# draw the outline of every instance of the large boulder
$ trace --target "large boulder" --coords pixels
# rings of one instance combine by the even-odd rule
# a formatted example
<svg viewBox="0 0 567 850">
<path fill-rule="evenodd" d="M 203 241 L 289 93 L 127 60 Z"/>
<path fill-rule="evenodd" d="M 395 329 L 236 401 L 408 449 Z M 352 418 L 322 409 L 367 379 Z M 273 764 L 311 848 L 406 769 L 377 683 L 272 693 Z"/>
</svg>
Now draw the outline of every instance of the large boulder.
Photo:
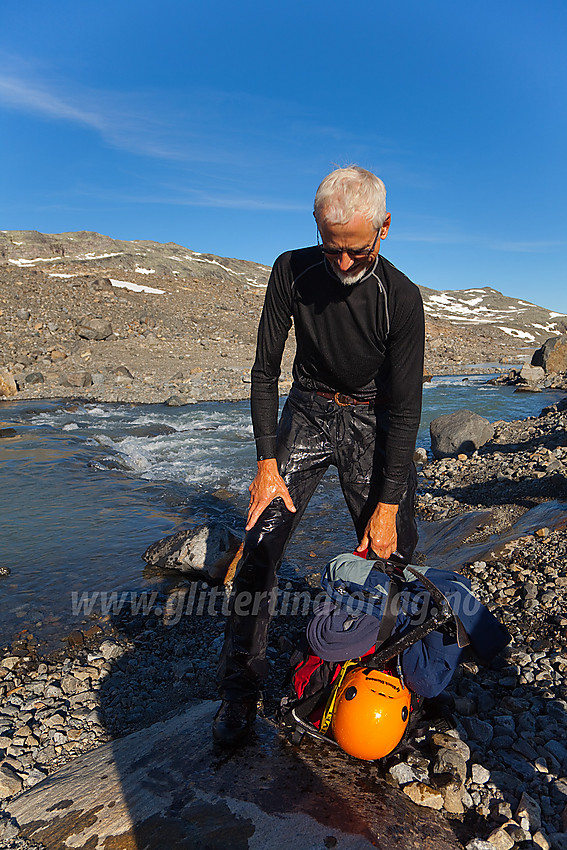
<svg viewBox="0 0 567 850">
<path fill-rule="evenodd" d="M 520 377 L 530 385 L 536 385 L 542 382 L 545 378 L 545 372 L 542 366 L 535 366 L 525 363 L 522 367 L 520 374 Z"/>
<path fill-rule="evenodd" d="M 561 336 L 548 339 L 532 356 L 531 365 L 543 368 L 547 374 L 553 374 L 563 372 L 567 372 L 567 335 Z"/>
<path fill-rule="evenodd" d="M 76 328 L 76 332 L 79 337 L 90 340 L 104 340 L 111 336 L 113 332 L 112 326 L 110 322 L 101 318 L 95 317 L 83 317 L 79 322 Z"/>
<path fill-rule="evenodd" d="M 18 391 L 15 380 L 11 373 L 4 369 L 0 369 L 0 398 L 5 398 L 15 396 Z"/>
<path fill-rule="evenodd" d="M 178 570 L 215 583 L 224 580 L 229 566 L 237 554 L 241 540 L 222 524 L 211 524 L 177 532 L 152 544 L 142 556 L 147 563 L 162 568 Z"/>
<path fill-rule="evenodd" d="M 494 433 L 494 428 L 487 419 L 469 410 L 463 409 L 450 414 L 443 415 L 433 420 L 430 424 L 431 446 L 435 458 L 456 457 L 459 453 L 470 454 L 491 439 Z"/>
<path fill-rule="evenodd" d="M 237 752 L 215 753 L 210 728 L 218 703 L 205 702 L 190 706 L 186 711 L 85 753 L 6 804 L 5 811 L 19 826 L 19 842 L 8 846 L 23 846 L 24 839 L 54 850 L 140 848 L 155 850 L 278 848 L 294 849 L 336 847 L 342 850 L 371 850 L 378 847 L 400 850 L 457 850 L 462 847 L 451 827 L 439 812 L 415 807 L 402 792 L 386 783 L 377 772 L 370 774 L 367 763 L 352 759 L 333 746 L 290 747 L 283 744 L 274 724 L 260 717 L 248 746 Z"/>
</svg>

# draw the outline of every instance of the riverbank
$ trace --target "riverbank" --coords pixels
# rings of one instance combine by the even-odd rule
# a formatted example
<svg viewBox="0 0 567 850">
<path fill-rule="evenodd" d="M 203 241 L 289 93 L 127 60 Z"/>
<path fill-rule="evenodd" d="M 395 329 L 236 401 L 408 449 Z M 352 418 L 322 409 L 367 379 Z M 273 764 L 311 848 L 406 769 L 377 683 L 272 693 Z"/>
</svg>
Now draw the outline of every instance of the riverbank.
<svg viewBox="0 0 567 850">
<path fill-rule="evenodd" d="M 463 567 L 480 599 L 499 615 L 513 635 L 509 649 L 487 669 L 470 662 L 462 666 L 446 692 L 445 708 L 456 717 L 456 733 L 430 732 L 411 753 L 379 763 L 378 771 L 415 800 L 445 812 L 462 843 L 498 831 L 492 841 L 499 847 L 547 846 L 566 847 L 567 753 L 564 742 L 567 729 L 566 646 L 567 529 L 565 524 L 567 449 L 567 405 L 562 402 L 535 419 L 497 423 L 494 439 L 468 459 L 433 461 L 420 470 L 419 514 L 455 542 L 453 548 L 462 553 L 484 551 Z M 216 699 L 215 671 L 224 625 L 222 594 L 213 599 L 205 586 L 181 581 L 167 594 L 141 599 L 113 614 L 91 614 L 67 637 L 67 648 L 41 657 L 32 632 L 25 629 L 3 650 L 0 665 L 0 793 L 5 800 L 32 786 L 78 755 L 182 709 L 193 700 Z M 305 628 L 306 617 L 301 612 L 275 618 L 268 651 L 271 664 L 262 710 L 271 717 L 280 697 L 289 655 L 288 639 Z M 285 583 L 286 591 L 314 595 L 317 587 L 300 578 Z M 440 752 L 457 751 L 451 770 L 441 770 Z M 524 790 L 534 802 L 528 815 L 516 812 Z M 455 525 L 471 515 L 475 519 L 457 536 Z M 15 846 L 7 836 L 16 829 L 8 826 L 4 847 Z"/>
</svg>

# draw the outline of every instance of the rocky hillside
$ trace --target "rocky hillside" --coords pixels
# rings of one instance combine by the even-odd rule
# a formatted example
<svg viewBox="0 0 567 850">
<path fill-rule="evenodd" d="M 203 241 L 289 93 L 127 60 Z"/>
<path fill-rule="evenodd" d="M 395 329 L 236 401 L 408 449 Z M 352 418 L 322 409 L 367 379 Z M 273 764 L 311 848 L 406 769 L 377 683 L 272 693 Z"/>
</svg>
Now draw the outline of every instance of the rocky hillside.
<svg viewBox="0 0 567 850">
<path fill-rule="evenodd" d="M 103 400 L 161 401 L 176 394 L 182 401 L 247 397 L 258 320 L 270 269 L 257 263 L 200 253 L 172 243 L 116 240 L 93 232 L 43 234 L 33 231 L 1 231 L 0 236 L 0 366 L 8 367 L 22 395 L 50 397 L 82 394 Z M 562 332 L 567 318 L 516 299 L 510 299 L 489 288 L 449 292 L 422 288 L 427 320 L 426 368 L 433 374 L 455 371 L 463 364 L 494 362 L 517 363 L 524 359 L 547 338 Z M 293 346 L 290 342 L 284 362 L 282 390 L 289 385 Z"/>
</svg>

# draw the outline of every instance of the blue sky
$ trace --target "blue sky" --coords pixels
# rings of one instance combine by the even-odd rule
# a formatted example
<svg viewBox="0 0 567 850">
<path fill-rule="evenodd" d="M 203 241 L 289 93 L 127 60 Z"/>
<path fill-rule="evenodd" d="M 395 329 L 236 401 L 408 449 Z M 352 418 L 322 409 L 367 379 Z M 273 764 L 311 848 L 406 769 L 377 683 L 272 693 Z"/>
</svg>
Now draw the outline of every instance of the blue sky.
<svg viewBox="0 0 567 850">
<path fill-rule="evenodd" d="M 0 3 L 0 228 L 51 231 L 93 230 L 118 238 L 177 242 L 194 250 L 270 263 L 280 252 L 315 241 L 311 199 L 321 178 L 335 166 L 355 162 L 377 172 L 387 184 L 392 226 L 382 252 L 416 282 L 437 289 L 485 286 L 567 313 L 567 50 L 567 6 L 563 0 L 467 2 L 422 0 L 327 2 L 187 2 L 40 0 L 12 3 Z"/>
</svg>

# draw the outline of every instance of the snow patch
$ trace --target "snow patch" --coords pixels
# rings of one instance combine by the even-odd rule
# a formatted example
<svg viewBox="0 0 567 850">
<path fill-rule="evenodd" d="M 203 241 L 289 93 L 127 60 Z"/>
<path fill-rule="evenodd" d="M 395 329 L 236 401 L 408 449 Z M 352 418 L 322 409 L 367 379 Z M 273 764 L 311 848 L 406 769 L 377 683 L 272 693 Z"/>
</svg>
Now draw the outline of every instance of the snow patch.
<svg viewBox="0 0 567 850">
<path fill-rule="evenodd" d="M 48 275 L 49 277 L 62 278 L 71 278 L 76 276 L 77 275 L 66 273 L 49 273 Z"/>
<path fill-rule="evenodd" d="M 155 274 L 155 270 L 153 269 L 147 269 L 136 266 L 135 271 L 136 273 L 141 274 L 149 275 L 150 274 Z"/>
<path fill-rule="evenodd" d="M 152 294 L 165 294 L 165 291 L 160 289 L 150 287 L 134 283 L 110 279 L 110 281 L 113 287 L 127 289 L 136 292 L 144 292 Z"/>
<path fill-rule="evenodd" d="M 74 259 L 79 260 L 93 260 L 110 258 L 120 256 L 122 256 L 124 252 L 117 252 L 113 253 L 107 253 L 99 255 L 95 255 L 94 253 L 90 253 L 79 255 Z"/>
<path fill-rule="evenodd" d="M 533 342 L 536 338 L 528 332 L 510 328 L 500 326 L 499 329 L 511 336 L 520 339 L 525 339 Z"/>
<path fill-rule="evenodd" d="M 61 262 L 63 257 L 57 256 L 59 257 L 45 258 L 25 259 L 23 258 L 14 260 L 9 258 L 8 262 L 21 267 L 28 267 L 33 265 L 38 262 Z"/>
</svg>

